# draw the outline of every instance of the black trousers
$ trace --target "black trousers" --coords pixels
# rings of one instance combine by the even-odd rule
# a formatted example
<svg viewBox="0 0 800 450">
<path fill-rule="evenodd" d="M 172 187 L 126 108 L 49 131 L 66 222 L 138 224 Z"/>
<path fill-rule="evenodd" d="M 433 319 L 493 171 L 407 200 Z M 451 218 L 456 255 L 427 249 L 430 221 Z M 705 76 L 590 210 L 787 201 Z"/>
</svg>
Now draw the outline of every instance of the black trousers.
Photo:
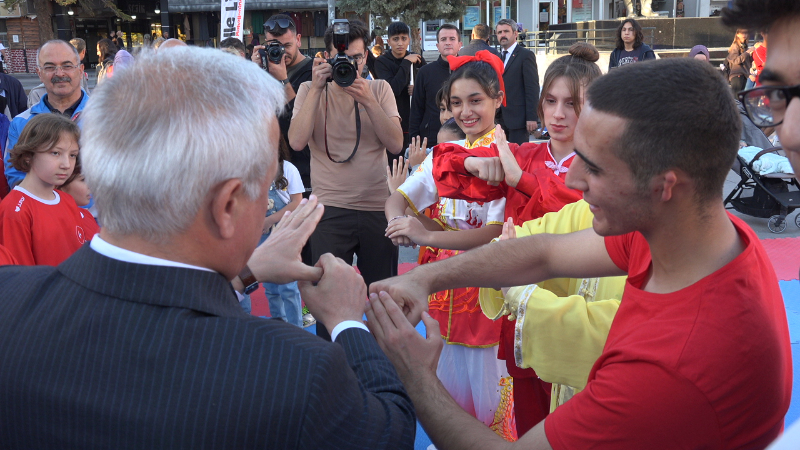
<svg viewBox="0 0 800 450">
<path fill-rule="evenodd" d="M 326 206 L 323 216 L 309 240 L 312 254 L 312 263 L 316 264 L 320 256 L 326 253 L 331 253 L 349 264 L 353 264 L 353 256 L 357 255 L 357 266 L 367 285 L 377 281 L 397 275 L 399 249 L 385 236 L 386 222 L 384 211 L 362 211 Z M 330 341 L 330 337 L 323 323 L 317 322 L 317 335 Z"/>
<path fill-rule="evenodd" d="M 530 135 L 526 127 L 522 129 L 513 129 L 507 130 L 507 138 L 508 142 L 512 142 L 521 145 L 521 144 L 529 142 Z"/>
</svg>

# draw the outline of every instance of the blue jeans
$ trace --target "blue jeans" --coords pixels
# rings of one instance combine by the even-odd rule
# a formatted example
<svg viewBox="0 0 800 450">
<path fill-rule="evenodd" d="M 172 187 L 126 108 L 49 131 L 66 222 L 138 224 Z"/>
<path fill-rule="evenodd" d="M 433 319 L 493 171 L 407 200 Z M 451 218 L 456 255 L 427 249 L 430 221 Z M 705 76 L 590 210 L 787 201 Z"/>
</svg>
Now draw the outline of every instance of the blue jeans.
<svg viewBox="0 0 800 450">
<path fill-rule="evenodd" d="M 270 313 L 272 318 L 280 319 L 299 327 L 303 327 L 302 312 L 302 301 L 296 281 L 285 284 L 262 283 L 269 303 Z M 273 207 L 267 211 L 267 216 L 271 215 L 275 213 L 286 206 L 286 202 L 279 196 L 276 190 L 271 187 L 269 195 L 273 202 Z M 263 243 L 268 237 L 270 233 L 262 235 L 260 243 Z"/>
</svg>

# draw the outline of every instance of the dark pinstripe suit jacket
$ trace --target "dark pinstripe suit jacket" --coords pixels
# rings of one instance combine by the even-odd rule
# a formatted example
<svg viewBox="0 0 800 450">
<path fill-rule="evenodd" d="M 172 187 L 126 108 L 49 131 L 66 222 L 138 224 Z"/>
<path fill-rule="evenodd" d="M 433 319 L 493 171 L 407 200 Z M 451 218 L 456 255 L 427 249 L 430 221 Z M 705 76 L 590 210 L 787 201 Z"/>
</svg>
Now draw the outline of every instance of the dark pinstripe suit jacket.
<svg viewBox="0 0 800 450">
<path fill-rule="evenodd" d="M 233 449 L 256 448 L 283 449 L 379 449 L 413 448 L 415 425 L 413 406 L 389 361 L 366 331 L 349 328 L 330 344 L 300 329 L 281 322 L 244 315 L 228 283 L 220 274 L 188 269 L 131 264 L 106 258 L 86 246 L 58 267 L 0 267 L 0 448 L 30 448 Z"/>
</svg>

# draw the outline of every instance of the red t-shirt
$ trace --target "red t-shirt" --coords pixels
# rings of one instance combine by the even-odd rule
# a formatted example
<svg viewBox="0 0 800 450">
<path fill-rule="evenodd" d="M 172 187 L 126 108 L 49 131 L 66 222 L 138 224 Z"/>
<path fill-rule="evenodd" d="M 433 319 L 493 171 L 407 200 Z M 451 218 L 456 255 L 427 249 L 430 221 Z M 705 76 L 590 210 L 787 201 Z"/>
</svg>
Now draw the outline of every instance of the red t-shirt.
<svg viewBox="0 0 800 450">
<path fill-rule="evenodd" d="M 559 161 L 555 161 L 549 149 L 549 143 L 508 144 L 523 172 L 516 187 L 512 187 L 503 182 L 496 186 L 489 186 L 486 182 L 471 175 L 464 167 L 464 162 L 469 156 L 494 157 L 499 155 L 496 145 L 467 149 L 455 144 L 446 143 L 437 145 L 434 149 L 434 178 L 440 196 L 471 201 L 488 201 L 506 197 L 505 219 L 511 217 L 516 225 L 521 225 L 525 222 L 559 210 L 565 205 L 582 199 L 582 192 L 567 187 L 564 182 L 569 167 L 574 158 L 574 153 Z"/>
<path fill-rule="evenodd" d="M 0 203 L 0 244 L 6 247 L 20 265 L 47 265 L 56 266 L 73 254 L 84 243 L 89 241 L 100 229 L 94 220 L 88 220 L 89 212 L 79 208 L 71 196 L 55 191 L 56 198 L 51 201 L 39 199 L 18 186 L 13 189 Z"/>
<path fill-rule="evenodd" d="M 762 449 L 780 434 L 790 401 L 792 381 L 791 349 L 785 308 L 773 268 L 755 233 L 739 219 L 729 215 L 747 248 L 726 266 L 688 287 L 670 294 L 654 294 L 640 290 L 646 280 L 651 264 L 649 245 L 640 233 L 605 238 L 608 253 L 617 266 L 629 273 L 621 304 L 613 323 L 603 353 L 592 368 L 586 388 L 551 414 L 545 421 L 546 435 L 553 449 L 594 448 L 627 449 L 690 448 L 724 449 L 743 448 Z"/>
<path fill-rule="evenodd" d="M 4 246 L 0 245 L 0 266 L 7 265 L 15 265 L 17 264 L 16 260 L 13 256 Z"/>
</svg>

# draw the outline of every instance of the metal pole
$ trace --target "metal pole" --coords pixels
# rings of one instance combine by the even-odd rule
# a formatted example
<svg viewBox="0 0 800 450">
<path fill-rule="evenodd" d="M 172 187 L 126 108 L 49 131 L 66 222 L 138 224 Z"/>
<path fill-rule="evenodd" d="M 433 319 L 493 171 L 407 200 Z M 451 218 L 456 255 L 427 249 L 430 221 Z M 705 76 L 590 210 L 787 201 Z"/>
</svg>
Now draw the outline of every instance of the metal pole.
<svg viewBox="0 0 800 450">
<path fill-rule="evenodd" d="M 330 25 L 335 18 L 336 20 L 335 5 L 335 0 L 329 0 L 327 1 L 328 9 L 328 24 L 326 25 Z"/>
</svg>

